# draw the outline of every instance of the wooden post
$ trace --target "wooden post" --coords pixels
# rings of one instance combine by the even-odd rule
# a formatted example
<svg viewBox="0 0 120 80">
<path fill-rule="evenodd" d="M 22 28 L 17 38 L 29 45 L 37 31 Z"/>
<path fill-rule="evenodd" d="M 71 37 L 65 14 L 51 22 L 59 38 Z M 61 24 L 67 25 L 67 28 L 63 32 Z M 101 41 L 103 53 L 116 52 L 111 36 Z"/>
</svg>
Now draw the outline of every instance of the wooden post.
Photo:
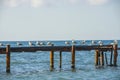
<svg viewBox="0 0 120 80">
<path fill-rule="evenodd" d="M 105 55 L 106 65 L 108 65 L 107 56 L 105 52 Z"/>
<path fill-rule="evenodd" d="M 6 50 L 6 72 L 9 73 L 10 73 L 10 45 L 7 45 Z"/>
<path fill-rule="evenodd" d="M 72 48 L 71 52 L 72 50 L 72 55 L 71 68 L 73 68 L 74 70 L 75 66 L 75 46 L 73 44 Z"/>
<path fill-rule="evenodd" d="M 100 63 L 102 67 L 104 64 L 104 56 L 103 51 L 101 51 L 100 56 Z"/>
<path fill-rule="evenodd" d="M 97 49 L 95 52 L 95 66 L 98 66 L 98 62 L 99 58 L 98 60 L 99 56 L 99 51 Z"/>
<path fill-rule="evenodd" d="M 60 58 L 59 66 L 61 69 L 62 65 L 62 51 L 60 51 L 60 56 L 59 54 Z"/>
<path fill-rule="evenodd" d="M 113 50 L 111 50 L 111 54 L 110 61 L 110 66 L 112 66 L 112 62 Z"/>
<path fill-rule="evenodd" d="M 54 67 L 54 51 L 52 49 L 50 52 L 50 69 L 53 69 Z M 53 46 L 53 45 L 52 44 L 52 46 Z"/>
<path fill-rule="evenodd" d="M 113 48 L 114 52 L 114 66 L 117 66 L 117 55 L 118 57 L 117 48 L 117 44 L 114 44 Z"/>
</svg>

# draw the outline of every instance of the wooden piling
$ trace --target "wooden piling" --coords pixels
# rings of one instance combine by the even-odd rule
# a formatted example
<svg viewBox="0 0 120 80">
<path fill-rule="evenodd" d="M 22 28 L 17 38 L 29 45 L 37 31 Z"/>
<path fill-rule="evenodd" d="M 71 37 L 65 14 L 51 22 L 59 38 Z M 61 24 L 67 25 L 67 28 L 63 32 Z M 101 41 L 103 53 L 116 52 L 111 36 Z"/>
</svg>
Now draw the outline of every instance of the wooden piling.
<svg viewBox="0 0 120 80">
<path fill-rule="evenodd" d="M 53 69 L 54 67 L 54 51 L 50 51 L 50 68 Z"/>
<path fill-rule="evenodd" d="M 72 55 L 71 68 L 73 68 L 74 70 L 75 66 L 75 46 L 73 44 L 72 48 L 71 53 L 72 51 Z"/>
<path fill-rule="evenodd" d="M 112 63 L 112 62 L 113 50 L 111 48 L 111 52 L 110 61 L 110 66 L 114 65 Z"/>
<path fill-rule="evenodd" d="M 107 54 L 105 52 L 105 57 L 106 65 L 108 65 Z"/>
<path fill-rule="evenodd" d="M 60 57 L 59 67 L 61 68 L 62 66 L 62 52 L 61 50 L 59 55 Z"/>
<path fill-rule="evenodd" d="M 104 64 L 104 56 L 103 51 L 101 51 L 100 56 L 100 63 L 102 67 Z"/>
<path fill-rule="evenodd" d="M 53 69 L 54 67 L 54 51 L 52 49 L 50 52 L 50 69 Z M 52 46 L 53 46 L 53 45 L 52 44 Z"/>
<path fill-rule="evenodd" d="M 118 55 L 117 50 L 117 46 L 119 45 L 115 44 L 114 44 L 113 48 L 114 54 L 114 59 L 113 63 L 114 61 L 113 65 L 116 66 L 117 66 L 117 57 Z"/>
<path fill-rule="evenodd" d="M 6 72 L 9 73 L 10 73 L 10 45 L 7 45 L 6 50 Z"/>
<path fill-rule="evenodd" d="M 98 66 L 98 62 L 99 58 L 98 60 L 99 56 L 99 51 L 97 49 L 95 52 L 95 66 Z"/>
</svg>

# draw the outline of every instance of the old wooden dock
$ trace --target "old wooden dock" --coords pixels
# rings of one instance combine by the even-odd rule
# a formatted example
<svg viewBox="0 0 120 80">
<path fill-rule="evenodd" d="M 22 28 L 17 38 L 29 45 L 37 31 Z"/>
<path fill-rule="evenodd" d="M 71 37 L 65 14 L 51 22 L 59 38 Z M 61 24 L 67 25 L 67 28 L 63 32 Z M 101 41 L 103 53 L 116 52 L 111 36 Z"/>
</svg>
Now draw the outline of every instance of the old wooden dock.
<svg viewBox="0 0 120 80">
<path fill-rule="evenodd" d="M 28 47 L 10 47 L 10 45 L 8 45 L 5 47 L 0 47 L 0 54 L 6 54 L 6 72 L 8 72 L 9 74 L 10 70 L 10 56 L 11 52 L 29 52 L 44 51 L 50 51 L 50 69 L 53 69 L 54 67 L 54 53 L 55 51 L 59 51 L 60 53 L 60 61 L 59 66 L 61 69 L 62 65 L 62 52 L 71 52 L 71 68 L 75 68 L 75 51 L 86 51 L 95 50 L 95 65 L 97 66 L 101 65 L 99 66 L 103 66 L 105 63 L 105 61 L 107 65 L 109 65 L 117 66 L 117 57 L 118 53 L 117 50 L 120 49 L 117 44 L 113 44 L 115 45 L 80 45 L 64 46 L 53 46 L 55 45 L 49 46 L 44 46 Z M 111 53 L 110 56 L 110 63 L 108 64 L 108 61 L 105 53 L 103 53 L 107 51 L 109 51 Z"/>
</svg>

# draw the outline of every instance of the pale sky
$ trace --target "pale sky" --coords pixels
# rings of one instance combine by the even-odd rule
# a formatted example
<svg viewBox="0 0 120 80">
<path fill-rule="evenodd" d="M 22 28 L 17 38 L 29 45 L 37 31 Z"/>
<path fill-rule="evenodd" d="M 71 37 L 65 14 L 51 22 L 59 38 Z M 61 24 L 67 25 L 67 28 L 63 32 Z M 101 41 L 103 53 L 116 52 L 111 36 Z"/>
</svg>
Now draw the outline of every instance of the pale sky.
<svg viewBox="0 0 120 80">
<path fill-rule="evenodd" d="M 71 39 L 80 40 L 99 40 L 120 39 L 120 0 L 0 0 L 0 41 L 17 40 L 73 40 Z"/>
</svg>

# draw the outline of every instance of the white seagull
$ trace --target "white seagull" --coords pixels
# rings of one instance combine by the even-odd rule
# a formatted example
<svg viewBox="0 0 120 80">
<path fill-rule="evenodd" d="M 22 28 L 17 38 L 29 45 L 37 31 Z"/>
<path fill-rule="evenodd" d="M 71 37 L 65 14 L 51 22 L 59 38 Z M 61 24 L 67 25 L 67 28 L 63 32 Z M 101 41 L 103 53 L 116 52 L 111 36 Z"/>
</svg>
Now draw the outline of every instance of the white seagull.
<svg viewBox="0 0 120 80">
<path fill-rule="evenodd" d="M 51 42 L 47 42 L 47 45 L 51 46 L 53 44 Z"/>
<path fill-rule="evenodd" d="M 45 45 L 45 43 L 44 42 L 40 42 L 40 45 Z"/>
<path fill-rule="evenodd" d="M 72 40 L 72 44 L 76 44 L 76 41 Z"/>
<path fill-rule="evenodd" d="M 0 43 L 0 46 L 3 46 L 3 43 Z"/>
<path fill-rule="evenodd" d="M 66 45 L 71 44 L 67 41 L 65 41 L 65 43 Z"/>
<path fill-rule="evenodd" d="M 38 41 L 37 40 L 36 45 L 40 45 L 40 41 Z"/>
<path fill-rule="evenodd" d="M 97 43 L 93 40 L 92 40 L 91 44 L 93 44 L 93 45 Z"/>
<path fill-rule="evenodd" d="M 17 42 L 17 44 L 18 46 L 23 45 L 19 42 Z"/>
<path fill-rule="evenodd" d="M 104 44 L 102 43 L 104 42 L 100 41 L 97 43 L 101 46 Z"/>
<path fill-rule="evenodd" d="M 30 41 L 28 42 L 29 46 L 33 46 L 33 43 Z"/>
<path fill-rule="evenodd" d="M 114 40 L 114 44 L 118 44 L 118 41 L 116 40 Z"/>
<path fill-rule="evenodd" d="M 85 44 L 86 41 L 84 40 L 80 43 Z"/>
</svg>

